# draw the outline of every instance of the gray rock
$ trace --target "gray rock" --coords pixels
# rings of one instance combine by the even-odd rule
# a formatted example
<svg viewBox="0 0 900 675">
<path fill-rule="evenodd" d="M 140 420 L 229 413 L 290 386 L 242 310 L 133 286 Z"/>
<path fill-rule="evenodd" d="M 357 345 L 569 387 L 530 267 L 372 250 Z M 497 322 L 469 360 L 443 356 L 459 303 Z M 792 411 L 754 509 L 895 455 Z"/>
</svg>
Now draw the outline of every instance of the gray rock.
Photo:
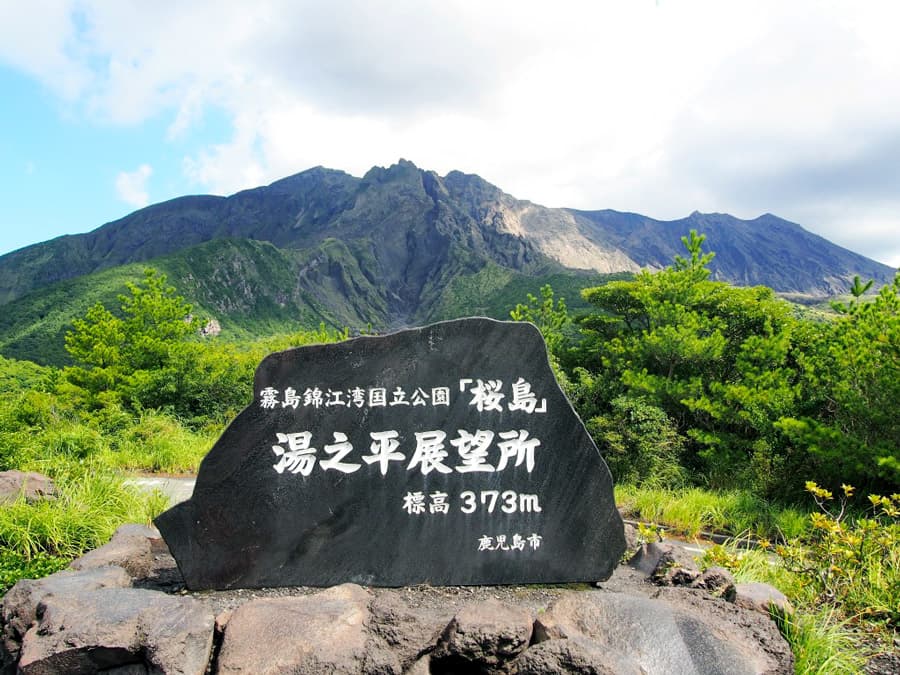
<svg viewBox="0 0 900 675">
<path fill-rule="evenodd" d="M 677 673 L 681 675 L 791 673 L 793 668 L 790 658 L 784 663 L 759 646 L 752 629 L 737 620 L 725 621 L 720 614 L 715 621 L 707 623 L 703 611 L 685 611 L 665 601 L 614 593 L 593 592 L 566 595 L 535 621 L 535 642 L 585 636 L 597 643 L 602 651 L 626 666 L 634 664 L 647 675 Z M 710 604 L 719 601 L 707 599 Z"/>
<path fill-rule="evenodd" d="M 434 649 L 443 630 L 448 624 L 446 607 L 441 610 L 410 606 L 408 601 L 393 591 L 386 591 L 370 603 L 371 618 L 368 627 L 370 634 L 379 640 L 396 655 L 404 673 Z"/>
<path fill-rule="evenodd" d="M 692 555 L 680 547 L 665 543 L 651 543 L 642 545 L 628 563 L 632 567 L 640 571 L 656 583 L 664 585 L 686 585 L 692 583 L 700 574 L 699 568 L 696 561 Z"/>
<path fill-rule="evenodd" d="M 160 592 L 129 588 L 103 588 L 95 590 L 45 596 L 38 605 L 38 623 L 27 631 L 23 639 L 18 666 L 23 675 L 51 673 L 91 673 L 106 669 L 143 665 L 152 672 L 182 675 L 204 675 L 211 656 L 214 620 L 212 614 L 191 598 L 169 596 Z"/>
<path fill-rule="evenodd" d="M 132 583 L 129 575 L 120 567 L 101 567 L 82 571 L 64 570 L 37 580 L 20 580 L 4 595 L 0 612 L 0 631 L 2 631 L 2 643 L 0 643 L 0 670 L 4 667 L 10 667 L 18 659 L 23 638 L 37 621 L 38 605 L 46 596 L 53 595 L 67 597 L 83 592 L 105 588 L 126 588 Z"/>
<path fill-rule="evenodd" d="M 683 587 L 657 587 L 651 598 L 665 603 L 675 610 L 701 623 L 705 629 L 722 640 L 728 641 L 730 646 L 747 662 L 754 664 L 758 671 L 770 675 L 792 675 L 794 671 L 793 653 L 774 622 L 764 615 L 711 596 L 706 591 Z M 691 634 L 686 634 L 687 640 Z"/>
<path fill-rule="evenodd" d="M 453 672 L 467 668 L 495 669 L 519 655 L 529 644 L 533 628 L 533 620 L 529 611 L 493 600 L 487 600 L 469 605 L 459 610 L 445 629 L 432 656 L 433 667 L 443 672 Z"/>
<path fill-rule="evenodd" d="M 717 566 L 713 566 L 704 571 L 690 586 L 705 590 L 732 603 L 735 599 L 736 593 L 734 578 L 730 571 L 722 567 Z"/>
<path fill-rule="evenodd" d="M 522 587 L 443 589 L 426 586 L 370 592 L 350 584 L 310 594 L 310 589 L 273 589 L 196 594 L 195 599 L 128 587 L 133 581 L 121 566 L 108 566 L 65 571 L 37 581 L 23 580 L 10 590 L 0 606 L 5 655 L 0 673 L 14 673 L 18 658 L 22 673 L 99 672 L 134 675 L 164 672 L 204 672 L 212 643 L 220 645 L 212 673 L 359 673 L 435 675 L 469 672 L 542 673 L 685 673 L 788 675 L 794 671 L 790 649 L 767 614 L 746 609 L 710 595 L 731 578 L 722 570 L 710 569 L 696 581 L 696 587 L 648 585 L 645 574 L 623 564 L 601 590 L 571 590 Z M 147 538 L 152 533 L 133 526 L 115 536 Z"/>
<path fill-rule="evenodd" d="M 205 325 L 200 328 L 199 332 L 202 337 L 213 337 L 218 336 L 221 332 L 221 325 L 217 319 L 212 318 L 207 321 Z"/>
<path fill-rule="evenodd" d="M 553 639 L 542 642 L 527 649 L 513 664 L 513 671 L 519 675 L 555 675 L 559 673 L 576 673 L 580 675 L 643 675 L 643 671 L 635 664 L 618 659 L 600 644 L 588 638 L 577 635 L 567 639 Z"/>
<path fill-rule="evenodd" d="M 0 504 L 13 502 L 21 496 L 30 503 L 47 498 L 54 498 L 56 494 L 55 485 L 50 478 L 42 474 L 34 472 L 24 472 L 16 470 L 0 471 Z"/>
<path fill-rule="evenodd" d="M 157 529 L 135 524 L 126 524 L 118 528 L 108 543 L 87 553 L 70 564 L 70 569 L 81 570 L 112 565 L 116 565 L 126 570 L 133 579 L 145 579 L 151 576 L 154 566 L 154 541 L 159 545 L 164 545 Z"/>
<path fill-rule="evenodd" d="M 335 674 L 368 672 L 401 673 L 399 660 L 370 643 L 367 627 L 370 617 L 368 605 L 372 598 L 369 592 L 354 584 L 344 584 L 312 595 L 296 597 L 279 597 L 254 599 L 236 609 L 226 623 L 223 643 L 218 659 L 218 673 L 228 674 L 325 673 Z"/>
<path fill-rule="evenodd" d="M 651 576 L 651 580 L 658 585 L 677 586 L 690 586 L 698 579 L 701 573 L 697 568 L 685 568 L 677 564 L 669 564 L 662 567 L 655 573 Z"/>
<path fill-rule="evenodd" d="M 430 657 L 424 656 L 416 661 L 407 669 L 403 671 L 404 675 L 431 675 Z"/>
<path fill-rule="evenodd" d="M 894 639 L 895 646 L 894 651 L 877 654 L 869 658 L 866 663 L 864 669 L 865 675 L 895 675 L 900 672 L 900 649 L 897 648 L 899 638 Z"/>
<path fill-rule="evenodd" d="M 776 588 L 768 584 L 757 582 L 736 584 L 734 603 L 740 607 L 757 611 L 769 616 L 771 606 L 785 614 L 793 613 L 794 609 L 790 602 L 784 594 Z"/>
<path fill-rule="evenodd" d="M 639 549 L 638 541 L 638 532 L 636 528 L 629 523 L 624 523 L 625 549 L 625 554 L 630 557 Z"/>
</svg>

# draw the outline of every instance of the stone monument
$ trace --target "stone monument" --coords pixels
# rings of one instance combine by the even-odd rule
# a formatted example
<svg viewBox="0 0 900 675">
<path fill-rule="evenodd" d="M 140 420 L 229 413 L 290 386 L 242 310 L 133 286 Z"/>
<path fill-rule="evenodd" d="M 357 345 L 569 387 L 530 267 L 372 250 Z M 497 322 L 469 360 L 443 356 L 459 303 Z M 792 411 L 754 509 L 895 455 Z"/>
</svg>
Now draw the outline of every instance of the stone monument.
<svg viewBox="0 0 900 675">
<path fill-rule="evenodd" d="M 554 378 L 542 337 L 534 325 L 475 318 L 450 321 L 380 337 L 365 336 L 340 343 L 302 347 L 267 356 L 256 371 L 253 402 L 235 419 L 202 462 L 191 499 L 161 514 L 155 521 L 191 590 L 278 586 L 328 586 L 349 582 L 372 586 L 509 584 L 593 581 L 608 579 L 625 549 L 622 521 L 615 507 L 610 473 L 598 450 Z"/>
</svg>

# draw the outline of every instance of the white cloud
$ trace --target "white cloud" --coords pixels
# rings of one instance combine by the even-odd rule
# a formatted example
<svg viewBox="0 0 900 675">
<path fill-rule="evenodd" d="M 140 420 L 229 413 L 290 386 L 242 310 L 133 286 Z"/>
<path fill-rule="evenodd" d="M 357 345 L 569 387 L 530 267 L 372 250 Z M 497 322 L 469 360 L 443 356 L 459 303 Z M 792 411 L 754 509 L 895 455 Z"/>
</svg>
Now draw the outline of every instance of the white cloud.
<svg viewBox="0 0 900 675">
<path fill-rule="evenodd" d="M 149 195 L 147 189 L 147 182 L 153 172 L 152 168 L 147 164 L 143 164 L 135 170 L 131 172 L 122 171 L 116 177 L 115 182 L 115 186 L 119 199 L 132 206 L 139 208 L 149 205 Z"/>
<path fill-rule="evenodd" d="M 233 123 L 233 137 L 184 158 L 184 176 L 201 189 L 227 194 L 319 164 L 360 174 L 374 164 L 389 164 L 402 156 L 442 173 L 454 169 L 476 172 L 515 195 L 548 205 L 631 210 L 662 218 L 678 218 L 696 209 L 751 217 L 768 211 L 796 221 L 845 246 L 885 261 L 899 254 L 900 196 L 896 189 L 900 153 L 886 152 L 900 139 L 900 51 L 894 46 L 900 8 L 895 2 L 752 1 L 725 3 L 715 0 L 566 1 L 374 0 L 259 0 L 251 5 L 235 0 L 149 3 L 59 0 L 37 9 L 0 10 L 0 59 L 37 77 L 96 122 L 135 125 L 162 113 L 168 117 L 168 139 L 185 137 L 208 108 L 220 108 Z M 865 238 L 854 224 L 866 221 Z"/>
<path fill-rule="evenodd" d="M 26 5 L 10 2 L 0 2 L 0 63 L 5 63 L 38 79 L 64 99 L 73 100 L 80 96 L 93 75 L 84 61 L 77 35 L 75 3 L 65 0 L 36 0 Z"/>
</svg>

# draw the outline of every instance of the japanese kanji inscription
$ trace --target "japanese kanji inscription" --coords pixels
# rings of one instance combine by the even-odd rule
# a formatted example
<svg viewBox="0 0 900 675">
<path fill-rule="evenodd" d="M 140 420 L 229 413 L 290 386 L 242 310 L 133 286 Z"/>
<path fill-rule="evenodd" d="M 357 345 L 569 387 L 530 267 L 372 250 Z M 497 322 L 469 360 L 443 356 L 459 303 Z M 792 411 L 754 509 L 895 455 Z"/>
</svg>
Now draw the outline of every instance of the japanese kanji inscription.
<svg viewBox="0 0 900 675">
<path fill-rule="evenodd" d="M 533 325 L 482 319 L 461 319 L 381 337 L 363 337 L 336 344 L 305 347 L 267 356 L 256 372 L 253 402 L 232 423 L 201 464 L 192 498 L 161 515 L 156 522 L 191 589 L 298 585 L 325 586 L 349 581 L 368 585 L 541 583 L 603 580 L 610 575 L 624 548 L 623 525 L 614 505 L 611 476 L 598 451 L 554 379 L 541 335 Z"/>
</svg>

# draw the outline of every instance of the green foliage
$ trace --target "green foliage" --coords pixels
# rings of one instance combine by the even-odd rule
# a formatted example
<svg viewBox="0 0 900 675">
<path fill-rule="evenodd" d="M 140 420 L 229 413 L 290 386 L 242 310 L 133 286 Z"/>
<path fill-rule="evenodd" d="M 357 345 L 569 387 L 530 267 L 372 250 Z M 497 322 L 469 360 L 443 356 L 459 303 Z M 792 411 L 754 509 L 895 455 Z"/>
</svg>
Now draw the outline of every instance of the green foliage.
<svg viewBox="0 0 900 675">
<path fill-rule="evenodd" d="M 698 281 L 705 280 L 709 277 L 710 272 L 707 266 L 715 256 L 714 252 L 703 252 L 702 248 L 706 235 L 698 235 L 697 231 L 692 229 L 687 236 L 682 236 L 680 239 L 690 256 L 690 260 L 679 255 L 675 255 L 674 270 L 686 272 Z"/>
<path fill-rule="evenodd" d="M 791 614 L 787 616 L 777 614 L 773 617 L 783 635 L 790 645 L 795 658 L 795 674 L 800 675 L 854 675 L 863 672 L 865 661 L 859 639 L 849 626 L 847 620 L 840 620 L 834 611 L 829 609 L 812 609 L 808 612 Z"/>
<path fill-rule="evenodd" d="M 660 542 L 664 540 L 665 533 L 665 529 L 654 523 L 646 524 L 639 521 L 637 529 L 637 544 L 641 545 Z"/>
<path fill-rule="evenodd" d="M 38 501 L 29 505 L 22 499 L 0 506 L 0 548 L 4 553 L 0 563 L 0 584 L 12 585 L 18 578 L 58 570 L 75 557 L 106 542 L 118 526 L 124 522 L 148 523 L 165 507 L 158 497 L 141 494 L 124 486 L 120 478 L 98 463 L 66 464 L 57 459 L 41 467 L 55 478 L 58 495 L 56 499 Z"/>
<path fill-rule="evenodd" d="M 54 378 L 55 370 L 27 361 L 20 361 L 0 356 L 0 392 L 7 394 L 16 393 L 27 390 L 39 390 L 45 388 Z"/>
<path fill-rule="evenodd" d="M 72 329 L 66 336 L 66 349 L 77 364 L 63 371 L 67 380 L 95 397 L 104 392 L 116 392 L 132 409 L 178 407 L 188 394 L 180 386 L 185 366 L 190 367 L 193 355 L 186 346 L 188 337 L 195 333 L 197 326 L 191 314 L 191 307 L 166 284 L 166 277 L 148 268 L 141 284 L 128 283 L 129 295 L 119 296 L 121 317 L 114 315 L 101 304 L 94 305 L 83 318 L 74 320 Z"/>
<path fill-rule="evenodd" d="M 685 484 L 686 476 L 681 461 L 684 443 L 671 421 L 663 410 L 642 400 L 619 396 L 610 403 L 610 412 L 596 416 L 587 421 L 586 425 L 590 433 L 605 450 L 604 456 L 615 480 L 621 483 L 641 483 L 646 487 L 678 487 Z"/>
<path fill-rule="evenodd" d="M 855 274 L 853 284 L 850 290 L 850 295 L 854 298 L 846 304 L 840 301 L 832 301 L 830 305 L 834 311 L 841 314 L 845 314 L 854 312 L 858 310 L 860 303 L 860 298 L 874 285 L 874 280 L 870 280 L 864 283 L 859 276 Z"/>
<path fill-rule="evenodd" d="M 768 288 L 740 288 L 709 280 L 711 253 L 703 252 L 704 236 L 692 231 L 682 239 L 688 255 L 677 256 L 672 267 L 583 290 L 582 296 L 595 309 L 573 321 L 565 305 L 555 301 L 553 288 L 546 286 L 512 311 L 513 319 L 535 321 L 546 337 L 559 378 L 620 481 L 650 481 L 663 487 L 692 483 L 724 489 L 745 487 L 761 496 L 794 499 L 801 494 L 796 477 L 804 474 L 832 486 L 849 479 L 869 489 L 890 491 L 900 484 L 900 418 L 895 411 L 900 395 L 900 275 L 868 302 L 861 300 L 872 284 L 854 280 L 852 301 L 837 308 L 843 313 L 829 321 L 803 319 Z"/>
<path fill-rule="evenodd" d="M 715 565 L 729 569 L 737 583 L 754 582 L 768 583 L 794 598 L 797 581 L 794 575 L 778 564 L 769 540 L 753 540 L 743 536 L 739 536 L 724 544 L 716 544 L 707 549 L 700 561 L 703 570 Z"/>
<path fill-rule="evenodd" d="M 807 540 L 778 548 L 786 567 L 800 579 L 803 592 L 808 594 L 813 603 L 836 606 L 846 615 L 873 621 L 885 621 L 896 630 L 900 627 L 900 493 L 889 496 L 869 495 L 872 511 L 869 517 L 847 518 L 847 503 L 854 491 L 853 487 L 844 484 L 839 509 L 830 506 L 834 499 L 832 492 L 808 481 L 807 489 L 814 497 L 821 510 L 810 515 L 810 534 Z"/>
<path fill-rule="evenodd" d="M 159 472 L 174 474 L 194 472 L 219 435 L 218 429 L 198 432 L 187 428 L 174 417 L 166 413 L 147 411 L 140 416 L 136 423 L 127 427 L 114 437 L 112 442 L 98 453 L 98 460 L 105 465 L 132 471 Z"/>
<path fill-rule="evenodd" d="M 256 367 L 263 357 L 270 353 L 313 344 L 325 344 L 349 339 L 349 329 L 337 330 L 329 329 L 324 323 L 320 323 L 317 329 L 299 330 L 289 333 L 277 334 L 247 342 L 241 345 L 241 351 L 249 356 Z M 252 391 L 247 393 L 252 399 Z"/>
<path fill-rule="evenodd" d="M 273 349 L 347 338 L 347 332 L 330 331 L 323 324 L 316 331 L 299 331 L 289 335 L 264 339 L 240 346 L 221 340 L 204 340 L 198 336 L 198 321 L 191 314 L 191 308 L 166 281 L 166 277 L 149 268 L 140 284 L 128 283 L 129 295 L 120 296 L 120 316 L 97 304 L 81 319 L 77 319 L 66 337 L 66 347 L 76 364 L 63 370 L 66 382 L 73 388 L 66 394 L 93 411 L 121 404 L 129 412 L 139 416 L 144 410 L 163 410 L 195 426 L 201 427 L 212 422 L 217 424 L 233 416 L 252 399 L 251 387 L 254 369 L 264 355 Z"/>
<path fill-rule="evenodd" d="M 0 399 L 0 469 L 40 469 L 48 465 L 93 462 L 128 470 L 179 472 L 194 471 L 225 423 L 252 400 L 253 370 L 267 353 L 296 346 L 346 339 L 347 331 L 337 332 L 320 325 L 318 329 L 298 331 L 240 344 L 198 338 L 183 314 L 189 309 L 159 275 L 148 272 L 142 285 L 132 284 L 130 295 L 122 297 L 122 318 L 98 306 L 73 328 L 69 343 L 80 364 L 61 371 L 7 359 L 0 360 L 0 385 L 6 395 Z"/>
<path fill-rule="evenodd" d="M 817 480 L 835 489 L 843 482 L 850 482 L 870 490 L 893 491 L 900 482 L 900 417 L 897 413 L 897 403 L 900 399 L 900 272 L 891 285 L 883 287 L 871 302 L 852 301 L 837 320 L 815 327 L 811 334 L 810 345 L 802 357 L 804 394 L 808 403 L 806 407 L 784 417 L 776 426 L 796 444 L 806 449 Z"/>
<path fill-rule="evenodd" d="M 684 465 L 713 486 L 747 485 L 748 480 L 765 493 L 778 483 L 786 462 L 782 436 L 772 422 L 794 410 L 798 395 L 793 317 L 788 306 L 766 288 L 740 288 L 708 280 L 711 254 L 702 252 L 703 237 L 694 231 L 682 239 L 691 257 L 677 257 L 674 266 L 658 273 L 641 272 L 633 281 L 615 282 L 584 291 L 584 297 L 599 310 L 580 321 L 587 338 L 582 345 L 582 369 L 576 373 L 579 404 L 588 417 L 603 420 L 617 417 L 614 402 L 626 398 L 659 409 L 670 422 L 673 434 L 666 434 L 666 443 L 683 447 Z M 595 428 L 607 429 L 608 423 Z"/>
<path fill-rule="evenodd" d="M 0 549 L 0 596 L 21 579 L 34 579 L 41 578 L 65 568 L 70 563 L 69 559 L 44 553 L 38 553 L 29 557 L 11 549 Z"/>
<path fill-rule="evenodd" d="M 564 298 L 560 298 L 554 301 L 554 291 L 550 285 L 543 285 L 540 290 L 540 299 L 529 293 L 526 304 L 519 303 L 509 314 L 514 321 L 523 321 L 530 322 L 537 326 L 545 340 L 551 354 L 557 354 L 563 346 L 566 339 L 564 333 L 565 329 L 569 326 L 570 320 Z"/>
</svg>

